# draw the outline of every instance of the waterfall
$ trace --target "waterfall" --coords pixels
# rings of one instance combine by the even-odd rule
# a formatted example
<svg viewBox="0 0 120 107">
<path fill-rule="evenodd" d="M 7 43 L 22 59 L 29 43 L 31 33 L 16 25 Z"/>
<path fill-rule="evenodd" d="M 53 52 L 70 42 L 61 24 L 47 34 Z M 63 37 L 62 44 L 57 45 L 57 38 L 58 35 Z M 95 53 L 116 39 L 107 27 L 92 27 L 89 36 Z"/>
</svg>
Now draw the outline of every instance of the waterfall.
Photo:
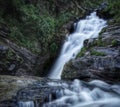
<svg viewBox="0 0 120 107">
<path fill-rule="evenodd" d="M 63 68 L 65 64 L 66 63 L 70 60 L 75 58 L 76 56 L 80 51 L 83 46 L 84 40 L 92 38 L 94 38 L 98 37 L 98 36 L 100 32 L 106 25 L 106 21 L 102 19 L 99 18 L 96 14 L 96 12 L 94 12 L 92 13 L 83 20 L 81 20 L 77 23 L 73 24 L 77 27 L 76 28 L 75 32 L 69 35 L 68 34 L 65 42 L 66 43 L 64 43 L 60 54 L 59 57 L 55 63 L 48 77 L 52 79 L 61 79 L 61 76 Z"/>
<path fill-rule="evenodd" d="M 34 101 L 25 101 L 27 100 L 19 101 L 18 103 L 18 107 L 120 107 L 120 83 L 114 84 L 108 84 L 104 82 L 99 80 L 95 80 L 88 82 L 84 82 L 80 80 L 75 79 L 73 82 L 69 82 L 69 83 L 61 81 L 59 82 L 57 81 L 47 82 L 46 85 L 52 88 L 53 87 L 62 87 L 57 90 L 56 90 L 54 94 L 52 94 L 52 91 L 48 96 L 48 101 L 41 105 L 40 101 L 38 100 L 37 100 L 36 104 L 34 99 L 31 99 Z M 63 45 L 60 55 L 52 69 L 50 75 L 49 73 L 49 78 L 54 79 L 61 79 L 61 74 L 64 66 L 66 62 L 67 62 L 71 59 L 74 59 L 83 46 L 84 40 L 91 38 L 97 38 L 100 32 L 106 25 L 106 21 L 105 21 L 97 16 L 96 17 L 96 12 L 93 12 L 83 20 L 81 20 L 77 23 L 75 23 L 76 28 L 75 32 L 67 36 L 65 43 Z M 34 92 L 38 95 L 37 91 Z M 32 90 L 34 89 L 36 88 L 32 88 Z"/>
</svg>

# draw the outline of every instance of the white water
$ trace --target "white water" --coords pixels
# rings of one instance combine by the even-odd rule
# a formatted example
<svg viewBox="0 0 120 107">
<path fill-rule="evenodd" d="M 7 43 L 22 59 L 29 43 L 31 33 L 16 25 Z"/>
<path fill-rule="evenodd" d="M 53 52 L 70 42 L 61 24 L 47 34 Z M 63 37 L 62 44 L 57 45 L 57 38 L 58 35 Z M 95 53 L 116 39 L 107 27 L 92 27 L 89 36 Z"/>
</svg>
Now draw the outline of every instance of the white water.
<svg viewBox="0 0 120 107">
<path fill-rule="evenodd" d="M 34 102 L 32 101 L 19 101 L 18 103 L 19 107 L 34 107 Z"/>
<path fill-rule="evenodd" d="M 71 59 L 75 58 L 76 56 L 80 51 L 83 46 L 84 40 L 91 38 L 95 38 L 99 36 L 98 35 L 102 29 L 106 26 L 106 20 L 105 22 L 102 18 L 101 20 L 97 15 L 96 17 L 96 12 L 92 12 L 94 13 L 91 13 L 91 15 L 86 17 L 86 19 L 82 20 L 81 20 L 77 23 L 74 25 L 77 26 L 75 32 L 72 34 L 68 35 L 64 44 L 61 51 L 60 55 L 52 69 L 49 75 L 49 78 L 54 79 L 61 79 L 61 74 L 64 66 L 66 62 L 67 62 Z"/>
<path fill-rule="evenodd" d="M 76 79 L 72 83 L 60 82 L 48 82 L 47 85 L 49 85 L 51 87 L 61 87 L 61 89 L 55 90 L 57 91 L 53 94 L 50 94 L 49 101 L 43 104 L 44 105 L 39 104 L 40 102 L 40 100 L 38 100 L 37 105 L 39 106 L 34 106 L 36 105 L 32 102 L 34 101 L 19 101 L 19 107 L 120 107 L 120 84 L 108 84 L 102 81 L 98 80 L 94 80 L 90 82 L 87 83 Z M 52 96 L 56 97 L 56 99 L 51 99 L 53 98 Z"/>
<path fill-rule="evenodd" d="M 62 87 L 62 89 L 57 91 L 56 92 L 56 99 L 52 99 L 52 94 L 50 95 L 49 102 L 39 106 L 41 107 L 120 107 L 120 84 L 117 84 L 111 85 L 99 80 L 95 80 L 87 83 L 79 80 L 74 80 L 71 84 L 54 82 L 50 82 L 47 84 L 51 87 L 58 87 L 56 86 Z M 96 38 L 103 27 L 104 28 L 106 25 L 106 21 L 103 20 L 97 17 L 95 12 L 94 12 L 84 20 L 82 20 L 77 23 L 77 27 L 75 32 L 67 37 L 67 39 L 63 46 L 62 50 L 58 59 L 55 64 L 49 77 L 53 79 L 59 79 L 61 78 L 61 74 L 64 64 L 70 60 L 70 59 L 75 58 L 77 54 L 81 49 L 83 47 L 83 43 L 85 39 L 94 38 Z M 31 101 L 20 101 L 19 103 L 19 107 L 35 107 L 34 103 Z"/>
<path fill-rule="evenodd" d="M 72 84 L 69 85 L 64 83 L 57 83 L 53 82 L 47 83 L 51 86 L 61 86 L 65 88 L 60 92 L 56 93 L 56 96 L 59 95 L 59 99 L 58 97 L 57 99 L 47 103 L 42 106 L 45 107 L 120 107 L 120 84 L 117 84 L 111 85 L 99 80 L 96 80 L 86 83 L 76 79 L 76 80 L 73 81 Z"/>
</svg>

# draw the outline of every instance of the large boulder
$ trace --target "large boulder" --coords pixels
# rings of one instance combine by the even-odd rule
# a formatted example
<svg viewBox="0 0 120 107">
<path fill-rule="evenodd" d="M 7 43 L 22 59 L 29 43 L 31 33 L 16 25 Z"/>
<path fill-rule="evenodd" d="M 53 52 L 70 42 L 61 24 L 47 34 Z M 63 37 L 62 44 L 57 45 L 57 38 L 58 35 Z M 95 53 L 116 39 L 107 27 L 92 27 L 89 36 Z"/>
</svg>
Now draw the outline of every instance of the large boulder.
<svg viewBox="0 0 120 107">
<path fill-rule="evenodd" d="M 62 76 L 63 79 L 76 79 L 74 78 L 86 80 L 89 79 L 89 80 L 94 79 L 101 79 L 107 81 L 119 81 L 120 79 L 120 57 L 118 56 L 119 57 L 103 56 L 105 57 L 101 56 L 94 56 L 90 57 L 83 57 L 76 60 L 74 60 L 65 65 Z"/>
</svg>

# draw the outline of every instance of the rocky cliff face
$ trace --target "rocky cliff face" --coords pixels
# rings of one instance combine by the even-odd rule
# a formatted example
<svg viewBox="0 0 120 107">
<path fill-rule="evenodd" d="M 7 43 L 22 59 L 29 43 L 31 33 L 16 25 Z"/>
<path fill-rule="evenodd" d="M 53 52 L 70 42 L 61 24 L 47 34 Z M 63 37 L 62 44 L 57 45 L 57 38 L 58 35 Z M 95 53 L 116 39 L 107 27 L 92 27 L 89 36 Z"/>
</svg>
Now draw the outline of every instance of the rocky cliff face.
<svg viewBox="0 0 120 107">
<path fill-rule="evenodd" d="M 41 66 L 41 69 L 38 70 L 43 70 L 43 68 L 42 68 L 44 65 L 46 61 L 47 59 L 48 61 L 49 56 L 45 55 L 44 57 L 36 55 L 37 54 L 34 54 L 30 51 L 23 47 L 19 47 L 19 46 L 12 42 L 8 39 L 4 38 L 1 38 L 0 49 L 0 74 L 3 75 L 14 75 L 18 76 L 29 75 L 36 75 L 37 73 L 38 66 Z"/>
<path fill-rule="evenodd" d="M 85 49 L 82 49 L 85 51 L 85 55 L 80 58 L 78 58 L 74 61 L 83 60 L 93 60 L 92 64 L 88 64 L 90 69 L 95 70 L 105 71 L 105 69 L 109 69 L 116 72 L 116 69 L 119 69 L 119 25 L 114 24 L 119 21 L 119 12 L 117 8 L 119 8 L 119 1 L 115 1 L 111 4 L 111 0 L 108 0 L 108 4 L 107 2 L 102 3 L 102 0 L 96 2 L 93 0 L 90 2 L 86 0 L 81 1 L 77 0 L 70 0 L 72 1 L 67 0 L 63 1 L 57 0 L 58 1 L 50 0 L 52 1 L 44 0 L 46 1 L 32 0 L 22 0 L 24 1 L 18 0 L 14 1 L 14 0 L 8 1 L 2 1 L 0 5 L 2 9 L 0 13 L 0 70 L 0 75 L 15 75 L 19 76 L 24 75 L 29 75 L 44 76 L 50 68 L 56 57 L 59 51 L 64 38 L 66 33 L 72 32 L 75 30 L 71 27 L 74 22 L 78 20 L 95 9 L 97 10 L 100 17 L 108 19 L 109 18 L 114 19 L 110 26 L 107 27 L 105 32 L 100 36 L 99 40 L 92 40 L 86 41 L 85 45 Z M 107 64 L 105 61 L 106 59 L 107 62 L 114 61 L 110 63 L 110 68 L 106 68 Z M 63 78 L 71 76 L 63 73 Z M 102 63 L 98 68 L 99 62 Z M 86 69 L 87 66 L 84 63 Z M 98 45 L 95 47 L 96 43 Z M 106 65 L 103 64 L 106 63 Z M 84 68 L 79 68 L 82 69 Z"/>
<path fill-rule="evenodd" d="M 84 44 L 84 48 L 82 50 L 84 49 L 84 53 L 80 56 L 78 54 L 78 56 L 75 60 L 71 60 L 70 62 L 65 65 L 62 76 L 63 79 L 74 79 L 76 78 L 86 80 L 99 79 L 104 80 L 109 82 L 118 81 L 120 80 L 120 26 L 117 24 L 113 24 L 115 25 L 108 25 L 100 35 L 98 39 L 86 40 Z"/>
<path fill-rule="evenodd" d="M 62 87 L 49 87 L 45 85 L 45 88 L 42 83 L 47 80 L 43 78 L 43 79 L 35 77 L 14 77 L 17 76 L 21 76 L 30 75 L 43 76 L 50 67 L 53 61 L 56 57 L 62 43 L 65 35 L 68 31 L 73 32 L 72 26 L 74 21 L 78 20 L 80 17 L 84 17 L 85 13 L 93 10 L 104 0 L 95 1 L 97 0 L 14 0 L 4 1 L 2 0 L 0 3 L 1 12 L 0 10 L 0 76 L 0 107 L 11 107 L 16 106 L 13 100 L 14 100 L 17 94 L 23 98 L 33 98 L 38 95 L 40 95 L 38 100 L 43 102 L 47 102 L 49 97 L 50 93 L 53 93 L 53 99 L 55 98 L 54 93 Z M 105 15 L 109 15 L 106 13 L 110 12 L 112 14 L 109 14 L 111 19 L 114 17 L 115 20 L 110 20 L 107 28 L 104 29 L 100 34 L 98 39 L 85 40 L 84 47 L 75 60 L 73 60 L 66 64 L 63 71 L 62 78 L 68 80 L 77 79 L 88 80 L 99 79 L 104 80 L 108 82 L 116 82 L 120 81 L 120 24 L 118 23 L 120 11 L 119 13 L 119 0 L 107 0 L 113 4 L 108 6 L 107 10 L 104 11 L 104 7 L 107 5 L 102 5 L 102 8 L 98 7 L 100 9 L 99 13 L 99 17 L 106 18 Z M 24 93 L 26 94 L 28 92 L 33 93 L 25 97 Z M 23 5 L 18 1 L 24 1 Z M 13 76 L 5 76 L 7 75 L 15 75 Z M 117 2 L 115 4 L 111 2 Z M 38 80 L 40 84 L 37 84 Z M 56 81 L 57 83 L 62 81 Z"/>
<path fill-rule="evenodd" d="M 68 0 L 63 1 L 57 0 L 58 1 L 50 0 L 52 1 L 46 0 L 42 1 L 42 0 L 11 0 L 9 1 L 1 1 L 0 6 L 1 10 L 0 15 L 0 64 L 0 74 L 3 75 L 15 75 L 19 76 L 24 75 L 30 75 L 45 76 L 45 75 L 50 68 L 52 64 L 58 53 L 66 33 L 68 33 L 67 29 L 72 31 L 71 27 L 73 23 L 76 19 L 78 15 L 82 17 L 82 9 L 77 10 L 79 5 L 78 3 L 76 8 L 72 8 L 76 5 L 76 2 L 70 1 L 67 5 Z M 68 12 L 71 11 L 72 9 L 72 12 Z"/>
</svg>

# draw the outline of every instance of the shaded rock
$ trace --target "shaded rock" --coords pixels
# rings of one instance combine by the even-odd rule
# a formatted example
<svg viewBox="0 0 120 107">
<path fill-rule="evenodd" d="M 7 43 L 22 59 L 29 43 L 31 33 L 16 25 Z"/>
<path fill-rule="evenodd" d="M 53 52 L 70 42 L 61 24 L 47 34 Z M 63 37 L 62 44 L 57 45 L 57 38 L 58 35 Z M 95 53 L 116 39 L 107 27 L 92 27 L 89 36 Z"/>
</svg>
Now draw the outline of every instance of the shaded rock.
<svg viewBox="0 0 120 107">
<path fill-rule="evenodd" d="M 69 34 L 74 33 L 75 29 L 76 29 L 77 25 L 74 21 L 71 21 L 65 25 L 65 29 L 67 29 L 68 33 L 71 33 Z"/>
<path fill-rule="evenodd" d="M 0 102 L 0 107 L 18 107 L 17 104 L 17 102 L 11 100 L 8 100 Z"/>
<path fill-rule="evenodd" d="M 94 49 L 95 51 L 103 53 L 110 56 L 119 56 L 119 49 L 115 48 L 103 47 L 95 47 Z"/>
<path fill-rule="evenodd" d="M 8 51 L 8 47 L 0 44 L 0 54 L 4 54 Z"/>
<path fill-rule="evenodd" d="M 30 75 L 37 75 L 42 76 L 44 69 L 45 65 L 46 67 L 46 62 L 49 60 L 50 56 L 50 55 L 46 54 L 48 55 L 39 56 L 26 49 L 27 48 L 20 47 L 14 43 L 9 40 L 5 38 L 1 38 L 2 42 L 2 44 L 0 46 L 0 54 L 1 52 L 0 57 L 1 61 L 0 66 L 0 74 L 3 75 L 15 75 L 19 76 Z"/>
<path fill-rule="evenodd" d="M 62 95 L 64 88 L 66 82 L 59 80 L 50 80 L 46 78 L 32 77 L 29 76 L 23 77 L 7 76 L 3 75 L 5 76 L 0 76 L 0 107 L 18 107 L 18 102 L 25 101 L 34 101 L 32 102 L 37 103 L 38 107 L 40 107 L 45 103 L 54 100 L 58 98 Z"/>
<path fill-rule="evenodd" d="M 57 92 L 62 91 L 63 88 L 59 86 L 48 86 L 45 82 L 43 86 L 41 85 L 38 86 L 36 85 L 30 87 L 24 88 L 26 89 L 20 90 L 17 94 L 17 100 L 20 101 L 32 101 L 36 102 L 39 106 L 42 106 L 44 103 L 52 101 L 56 99 L 57 99 L 58 95 L 57 97 Z"/>
<path fill-rule="evenodd" d="M 86 40 L 84 43 L 84 45 L 86 49 L 85 53 L 81 58 L 77 57 L 78 58 L 74 59 L 66 64 L 63 70 L 62 77 L 62 79 L 74 79 L 76 78 L 85 80 L 89 80 L 98 79 L 103 80 L 109 82 L 120 81 L 120 47 L 119 43 L 120 39 L 120 27 L 117 25 L 109 25 L 105 30 L 100 36 L 102 38 L 98 39 L 94 39 Z"/>
<path fill-rule="evenodd" d="M 1 76 L 0 77 L 0 102 L 5 100 L 9 100 L 13 98 L 13 97 L 17 95 L 17 91 L 28 86 L 28 85 L 32 84 L 37 81 L 40 80 L 41 80 L 41 78 L 35 77 L 22 77 L 8 76 L 3 75 Z"/>
<path fill-rule="evenodd" d="M 36 106 L 36 103 L 38 107 L 42 107 L 43 105 L 43 104 L 51 102 L 64 96 L 66 92 L 65 93 L 66 88 L 72 88 L 72 82 L 70 81 L 56 80 L 52 80 L 45 78 L 44 79 L 35 83 L 34 84 L 23 89 L 18 91 L 17 96 L 17 98 L 16 96 L 18 102 L 20 102 L 33 101 Z"/>
<path fill-rule="evenodd" d="M 0 51 L 4 51 L 8 50 L 8 47 L 1 45 L 0 46 Z"/>
<path fill-rule="evenodd" d="M 24 75 L 30 75 L 26 73 L 28 72 L 24 69 L 20 68 L 16 71 L 15 75 L 18 76 L 24 76 L 22 75 L 26 76 Z"/>
<path fill-rule="evenodd" d="M 93 57 L 89 56 L 91 57 L 83 57 L 78 59 L 74 61 L 72 61 L 65 65 L 62 76 L 63 79 L 76 79 L 74 78 L 86 80 L 89 79 L 89 80 L 94 79 L 99 79 L 111 82 L 114 81 L 119 81 L 120 79 L 120 63 L 119 61 L 120 57 L 112 57 L 108 56 L 102 57 L 98 56 L 100 57 L 92 56 Z"/>
<path fill-rule="evenodd" d="M 67 29 L 68 33 L 73 33 L 75 29 L 74 28 L 74 23 L 75 22 L 71 21 L 65 25 L 65 29 Z"/>
<path fill-rule="evenodd" d="M 94 38 L 89 38 L 91 39 L 86 39 L 84 42 L 84 47 L 88 47 L 94 44 L 92 43 L 98 39 Z"/>
<path fill-rule="evenodd" d="M 10 30 L 9 30 L 7 25 L 5 23 L 1 23 L 0 21 L 0 36 L 5 37 L 7 37 L 10 32 Z"/>
<path fill-rule="evenodd" d="M 10 71 L 14 70 L 16 66 L 15 64 L 11 64 L 9 68 L 7 69 Z"/>
<path fill-rule="evenodd" d="M 24 58 L 24 60 L 25 60 L 30 63 L 33 63 L 33 65 L 36 61 L 37 56 L 36 55 L 32 53 L 28 50 L 25 48 L 17 46 L 15 43 L 13 43 L 10 41 L 6 39 L 4 39 L 6 43 L 7 43 L 10 48 L 12 48 L 15 52 L 15 53 Z"/>
</svg>

